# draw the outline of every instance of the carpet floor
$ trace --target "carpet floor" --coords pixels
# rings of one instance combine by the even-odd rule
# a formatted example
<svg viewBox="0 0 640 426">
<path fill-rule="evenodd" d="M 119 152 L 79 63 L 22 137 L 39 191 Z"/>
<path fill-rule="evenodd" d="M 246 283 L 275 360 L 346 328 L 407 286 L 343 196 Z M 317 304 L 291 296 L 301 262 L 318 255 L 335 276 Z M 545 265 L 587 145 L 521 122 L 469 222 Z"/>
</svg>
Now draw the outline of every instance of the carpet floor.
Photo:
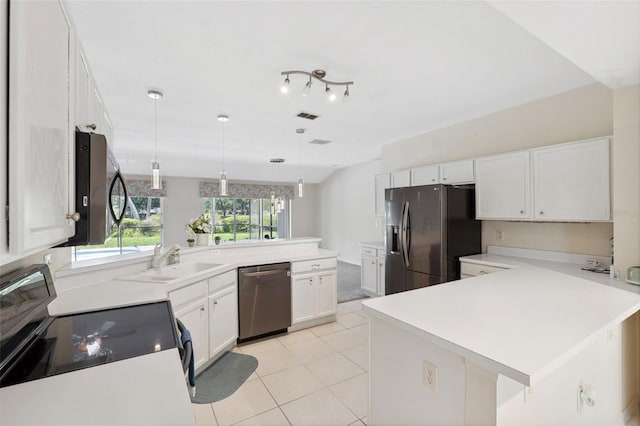
<svg viewBox="0 0 640 426">
<path fill-rule="evenodd" d="M 358 265 L 354 265 L 346 262 L 338 261 L 337 272 L 337 276 L 338 282 L 337 286 L 338 290 L 338 303 L 369 297 L 361 290 L 361 279 L 360 274 L 361 267 Z"/>
</svg>

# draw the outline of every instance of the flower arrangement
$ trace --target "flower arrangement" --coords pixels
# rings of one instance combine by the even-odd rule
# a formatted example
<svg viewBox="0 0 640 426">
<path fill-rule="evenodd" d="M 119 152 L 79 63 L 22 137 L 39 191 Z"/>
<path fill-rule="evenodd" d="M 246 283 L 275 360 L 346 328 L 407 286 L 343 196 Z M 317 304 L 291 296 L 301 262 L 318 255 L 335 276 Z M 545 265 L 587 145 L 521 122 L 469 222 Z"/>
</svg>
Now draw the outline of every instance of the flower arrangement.
<svg viewBox="0 0 640 426">
<path fill-rule="evenodd" d="M 211 218 L 208 212 L 203 214 L 199 216 L 194 220 L 193 220 L 188 224 L 188 228 L 195 234 L 210 234 L 212 229 L 211 224 Z"/>
</svg>

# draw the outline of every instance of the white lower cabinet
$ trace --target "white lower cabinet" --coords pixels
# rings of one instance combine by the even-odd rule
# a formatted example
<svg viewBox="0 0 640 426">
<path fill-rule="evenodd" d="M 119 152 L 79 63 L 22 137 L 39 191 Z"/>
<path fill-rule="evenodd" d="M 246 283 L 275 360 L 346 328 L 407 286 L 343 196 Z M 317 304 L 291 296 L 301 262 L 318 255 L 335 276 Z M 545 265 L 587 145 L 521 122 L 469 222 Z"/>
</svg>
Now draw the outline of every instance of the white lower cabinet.
<svg viewBox="0 0 640 426">
<path fill-rule="evenodd" d="M 208 308 L 206 296 L 207 284 L 207 279 L 189 286 L 169 293 L 170 298 L 176 319 L 180 320 L 191 333 L 194 356 L 194 363 L 196 369 L 205 364 L 209 358 L 209 327 Z"/>
<path fill-rule="evenodd" d="M 292 324 L 298 323 L 329 315 L 335 314 L 337 310 L 337 287 L 336 258 L 331 259 L 322 259 L 318 261 L 314 261 L 296 262 L 292 263 Z"/>
<path fill-rule="evenodd" d="M 361 252 L 361 288 L 368 293 L 375 295 L 384 295 L 385 291 L 385 250 L 380 248 L 366 247 L 362 247 Z"/>
<path fill-rule="evenodd" d="M 238 305 L 237 290 L 237 275 L 236 271 L 232 271 L 213 278 L 209 279 L 209 357 L 211 358 L 217 355 L 227 347 L 235 342 L 238 336 L 238 316 L 237 309 Z"/>
<path fill-rule="evenodd" d="M 461 279 L 468 278 L 476 276 L 484 275 L 505 270 L 509 268 L 505 268 L 494 266 L 490 266 L 485 264 L 471 263 L 461 260 Z"/>
</svg>

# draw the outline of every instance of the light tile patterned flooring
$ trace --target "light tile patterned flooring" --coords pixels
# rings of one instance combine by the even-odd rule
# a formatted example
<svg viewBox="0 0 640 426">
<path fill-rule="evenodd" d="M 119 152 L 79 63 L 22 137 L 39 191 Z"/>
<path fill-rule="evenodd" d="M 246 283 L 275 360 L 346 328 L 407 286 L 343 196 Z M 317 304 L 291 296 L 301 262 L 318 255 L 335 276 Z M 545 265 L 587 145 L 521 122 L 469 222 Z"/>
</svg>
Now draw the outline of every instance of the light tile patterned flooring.
<svg viewBox="0 0 640 426">
<path fill-rule="evenodd" d="M 249 354 L 257 358 L 259 362 L 258 368 L 234 394 L 224 400 L 209 404 L 192 404 L 198 425 L 291 425 L 296 426 L 319 425 L 366 425 L 368 390 L 368 316 L 362 311 L 361 300 L 338 304 L 337 322 L 327 324 L 235 348 L 237 352 Z"/>
</svg>

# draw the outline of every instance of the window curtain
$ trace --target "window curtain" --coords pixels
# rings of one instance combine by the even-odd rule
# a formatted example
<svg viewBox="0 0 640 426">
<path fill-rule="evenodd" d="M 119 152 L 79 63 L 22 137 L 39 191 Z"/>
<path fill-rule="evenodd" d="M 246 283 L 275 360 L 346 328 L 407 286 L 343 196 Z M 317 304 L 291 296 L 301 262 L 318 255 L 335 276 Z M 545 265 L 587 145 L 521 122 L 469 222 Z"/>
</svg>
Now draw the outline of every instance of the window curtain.
<svg viewBox="0 0 640 426">
<path fill-rule="evenodd" d="M 228 187 L 228 198 L 239 198 L 262 199 L 269 198 L 272 191 L 279 197 L 287 199 L 294 199 L 294 187 L 285 185 L 269 185 L 247 184 L 236 184 L 230 183 Z M 200 182 L 200 198 L 215 198 L 219 197 L 219 184 L 216 182 Z"/>
<path fill-rule="evenodd" d="M 127 188 L 127 192 L 129 197 L 166 197 L 166 190 L 167 186 L 166 181 L 163 180 L 161 183 L 161 189 L 153 189 L 151 180 L 139 179 L 126 179 Z"/>
</svg>

